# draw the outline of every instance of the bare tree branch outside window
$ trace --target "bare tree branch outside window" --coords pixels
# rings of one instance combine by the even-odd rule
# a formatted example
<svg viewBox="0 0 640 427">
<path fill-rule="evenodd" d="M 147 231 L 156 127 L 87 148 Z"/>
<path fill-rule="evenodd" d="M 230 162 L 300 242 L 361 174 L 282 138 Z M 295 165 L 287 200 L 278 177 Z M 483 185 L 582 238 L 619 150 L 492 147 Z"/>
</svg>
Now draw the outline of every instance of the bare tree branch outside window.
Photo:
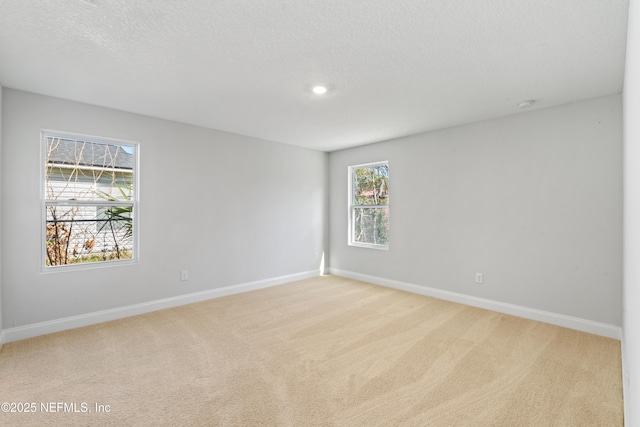
<svg viewBox="0 0 640 427">
<path fill-rule="evenodd" d="M 350 243 L 378 247 L 387 247 L 389 230 L 389 167 L 387 162 L 350 167 L 351 194 L 352 194 L 350 218 L 351 222 L 350 233 Z"/>
<path fill-rule="evenodd" d="M 45 266 L 54 266 L 131 259 L 134 253 L 133 242 L 135 145 L 121 145 L 48 135 L 43 135 L 45 155 L 45 166 L 44 198 L 46 216 L 45 227 Z"/>
</svg>

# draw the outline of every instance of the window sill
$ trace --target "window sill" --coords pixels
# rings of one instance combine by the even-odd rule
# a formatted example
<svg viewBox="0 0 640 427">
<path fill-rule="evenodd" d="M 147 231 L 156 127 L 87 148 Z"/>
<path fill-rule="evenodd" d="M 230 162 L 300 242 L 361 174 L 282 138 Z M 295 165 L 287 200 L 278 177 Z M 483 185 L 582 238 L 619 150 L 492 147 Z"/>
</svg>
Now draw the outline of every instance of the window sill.
<svg viewBox="0 0 640 427">
<path fill-rule="evenodd" d="M 359 243 L 350 242 L 349 241 L 348 246 L 355 247 L 371 249 L 388 251 L 390 246 L 386 245 L 377 245 L 373 244 Z"/>
<path fill-rule="evenodd" d="M 83 270 L 97 269 L 131 265 L 139 263 L 137 258 L 131 258 L 133 259 L 104 261 L 85 263 L 69 264 L 41 267 L 41 273 L 45 274 L 63 272 L 67 272 Z"/>
</svg>

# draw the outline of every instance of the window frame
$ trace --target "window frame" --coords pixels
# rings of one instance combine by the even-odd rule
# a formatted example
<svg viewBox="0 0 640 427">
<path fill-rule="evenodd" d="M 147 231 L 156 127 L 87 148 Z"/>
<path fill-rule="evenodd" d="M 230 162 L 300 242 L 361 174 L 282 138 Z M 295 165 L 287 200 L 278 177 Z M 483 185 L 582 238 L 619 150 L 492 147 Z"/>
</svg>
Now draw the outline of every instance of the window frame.
<svg viewBox="0 0 640 427">
<path fill-rule="evenodd" d="M 40 247 L 41 251 L 40 269 L 41 273 L 46 273 L 101 268 L 135 264 L 139 263 L 139 226 L 140 210 L 139 205 L 140 143 L 133 141 L 46 129 L 42 129 L 40 133 L 40 159 L 39 163 L 40 175 L 40 191 L 41 209 L 40 232 Z M 105 201 L 91 200 L 63 200 L 47 199 L 47 142 L 48 138 L 56 138 L 102 144 L 123 146 L 133 149 L 132 184 L 132 200 Z M 56 206 L 67 207 L 71 206 L 104 208 L 113 207 L 131 206 L 132 212 L 131 258 L 88 262 L 57 265 L 47 265 L 47 206 Z"/>
<path fill-rule="evenodd" d="M 386 165 L 388 170 L 390 169 L 390 162 L 386 160 L 384 161 L 380 161 L 348 166 L 348 246 L 380 250 L 389 250 L 389 237 L 385 244 L 378 244 L 358 242 L 354 241 L 353 234 L 355 230 L 355 210 L 359 208 L 375 209 L 386 208 L 388 221 L 390 221 L 390 203 L 374 205 L 354 205 L 354 174 L 357 169 L 377 166 Z M 390 227 L 388 224 L 387 233 L 389 232 Z"/>
</svg>

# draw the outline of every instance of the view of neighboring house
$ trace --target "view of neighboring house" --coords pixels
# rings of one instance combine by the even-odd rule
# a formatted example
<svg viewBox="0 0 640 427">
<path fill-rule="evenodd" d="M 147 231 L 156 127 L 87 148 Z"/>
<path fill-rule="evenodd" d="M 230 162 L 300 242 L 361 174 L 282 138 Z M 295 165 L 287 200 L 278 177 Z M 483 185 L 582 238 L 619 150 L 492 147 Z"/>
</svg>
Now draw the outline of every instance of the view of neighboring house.
<svg viewBox="0 0 640 427">
<path fill-rule="evenodd" d="M 44 194 L 46 210 L 46 266 L 131 258 L 133 253 L 132 212 L 132 202 L 135 156 L 133 147 L 45 135 L 43 139 L 46 167 Z"/>
</svg>

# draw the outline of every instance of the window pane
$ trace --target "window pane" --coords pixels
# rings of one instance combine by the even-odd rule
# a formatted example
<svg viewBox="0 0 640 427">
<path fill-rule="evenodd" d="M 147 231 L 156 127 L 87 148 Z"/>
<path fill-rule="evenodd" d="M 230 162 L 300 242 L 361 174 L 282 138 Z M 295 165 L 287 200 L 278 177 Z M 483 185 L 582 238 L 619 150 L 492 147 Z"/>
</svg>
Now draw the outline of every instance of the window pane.
<svg viewBox="0 0 640 427">
<path fill-rule="evenodd" d="M 82 201 L 127 200 L 133 200 L 133 181 L 134 147 L 52 137 L 48 136 L 46 140 L 46 162 L 45 193 L 46 200 L 78 200 Z"/>
<path fill-rule="evenodd" d="M 43 243 L 43 267 L 97 263 L 106 261 L 136 259 L 134 223 L 138 220 L 133 216 L 137 209 L 137 197 L 135 193 L 137 143 L 96 138 L 70 134 L 58 134 L 43 130 L 41 140 L 44 163 L 44 181 L 42 186 L 43 214 L 44 221 L 42 233 Z"/>
<path fill-rule="evenodd" d="M 382 208 L 354 208 L 353 222 L 352 226 L 353 232 L 353 243 L 363 243 L 379 245 L 388 245 L 388 228 L 389 226 L 388 207 Z"/>
<path fill-rule="evenodd" d="M 387 164 L 358 168 L 353 171 L 353 205 L 381 205 L 388 204 L 388 181 L 389 177 Z"/>
<path fill-rule="evenodd" d="M 46 266 L 87 263 L 132 258 L 133 244 L 133 206 L 54 206 L 48 205 L 46 209 Z"/>
</svg>

